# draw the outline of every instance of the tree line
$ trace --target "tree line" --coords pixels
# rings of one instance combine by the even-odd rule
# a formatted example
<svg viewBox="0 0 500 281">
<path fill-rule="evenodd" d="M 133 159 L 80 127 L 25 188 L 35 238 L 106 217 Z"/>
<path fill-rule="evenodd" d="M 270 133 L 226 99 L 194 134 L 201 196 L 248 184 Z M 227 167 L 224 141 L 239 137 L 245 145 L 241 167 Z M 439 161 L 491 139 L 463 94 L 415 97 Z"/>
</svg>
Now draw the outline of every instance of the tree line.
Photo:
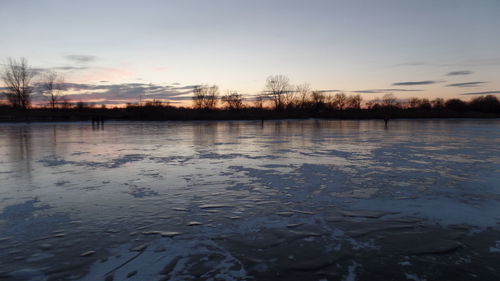
<svg viewBox="0 0 500 281">
<path fill-rule="evenodd" d="M 192 110 L 205 113 L 219 111 L 227 111 L 234 112 L 246 110 L 280 112 L 280 116 L 288 112 L 307 112 L 314 113 L 356 111 L 387 112 L 405 111 L 410 112 L 432 112 L 451 111 L 461 113 L 465 112 L 500 113 L 500 103 L 497 97 L 490 95 L 476 97 L 467 102 L 456 98 L 446 100 L 438 98 L 432 100 L 415 97 L 399 101 L 393 94 L 386 94 L 381 98 L 363 102 L 363 98 L 358 94 L 348 95 L 342 92 L 313 90 L 309 84 L 292 85 L 289 78 L 283 75 L 272 75 L 266 79 L 263 91 L 257 95 L 247 96 L 237 91 L 229 91 L 221 95 L 218 85 L 200 85 L 193 88 Z M 1 79 L 4 85 L 3 92 L 10 107 L 24 111 L 30 108 L 32 103 L 32 94 L 36 92 L 41 94 L 46 100 L 46 107 L 54 111 L 61 109 L 82 110 L 91 106 L 82 101 L 72 104 L 64 94 L 66 89 L 63 75 L 53 71 L 36 71 L 29 66 L 25 57 L 18 60 L 9 58 L 1 74 Z M 172 110 L 176 108 L 157 100 L 136 104 L 128 104 L 126 110 L 133 111 L 139 108 L 146 108 L 150 110 Z M 100 109 L 107 109 L 103 104 Z M 37 77 L 36 83 L 33 79 Z"/>
<path fill-rule="evenodd" d="M 347 96 L 345 93 L 337 93 L 333 94 L 324 91 L 312 90 L 308 83 L 295 86 L 291 85 L 288 78 L 282 75 L 268 76 L 266 81 L 265 90 L 260 94 L 246 99 L 244 95 L 236 91 L 229 91 L 224 95 L 220 95 L 218 86 L 201 85 L 194 88 L 193 93 L 193 108 L 197 110 L 202 110 L 206 111 L 219 109 L 228 110 L 241 110 L 245 108 L 270 109 L 277 111 L 298 110 L 319 110 L 328 109 L 333 110 L 356 109 L 361 109 L 362 98 L 359 94 Z"/>
<path fill-rule="evenodd" d="M 446 100 L 439 98 L 431 100 L 424 98 L 413 97 L 405 100 L 398 100 L 396 96 L 389 93 L 380 98 L 367 101 L 362 108 L 363 99 L 360 94 L 349 95 L 339 92 L 312 90 L 309 84 L 292 85 L 288 77 L 281 75 L 273 75 L 266 78 L 265 90 L 260 94 L 249 99 L 245 100 L 244 96 L 236 91 L 230 91 L 226 94 L 221 96 L 219 92 L 219 88 L 215 85 L 210 86 L 206 85 L 197 86 L 194 90 L 193 103 L 193 108 L 197 110 L 210 111 L 221 109 L 234 111 L 246 108 L 262 109 L 266 108 L 276 111 L 312 111 L 319 112 L 323 111 L 366 110 L 383 110 L 436 111 L 449 110 L 457 112 L 463 112 L 472 111 L 488 113 L 500 113 L 500 102 L 497 97 L 490 95 L 475 97 L 468 102 L 455 98 Z"/>
</svg>

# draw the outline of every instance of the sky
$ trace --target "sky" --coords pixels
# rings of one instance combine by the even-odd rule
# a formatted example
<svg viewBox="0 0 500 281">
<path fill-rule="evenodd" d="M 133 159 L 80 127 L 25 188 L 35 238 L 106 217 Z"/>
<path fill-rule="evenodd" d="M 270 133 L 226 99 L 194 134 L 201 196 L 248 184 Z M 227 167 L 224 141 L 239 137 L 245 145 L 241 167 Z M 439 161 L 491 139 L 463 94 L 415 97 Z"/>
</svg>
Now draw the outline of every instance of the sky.
<svg viewBox="0 0 500 281">
<path fill-rule="evenodd" d="M 266 77 L 277 74 L 287 75 L 293 84 L 309 83 L 313 89 L 342 91 L 348 94 L 361 94 L 366 101 L 390 92 L 402 99 L 413 97 L 433 98 L 437 97 L 466 99 L 482 94 L 500 95 L 500 0 L 352 0 L 348 1 L 322 0 L 299 1 L 295 0 L 163 0 L 121 1 L 13 0 L 0 0 L 0 61 L 3 65 L 8 58 L 26 57 L 32 67 L 41 70 L 56 70 L 64 76 L 73 98 L 110 104 L 136 101 L 140 99 L 165 98 L 174 103 L 187 102 L 193 86 L 204 84 L 218 84 L 222 94 L 230 90 L 249 95 L 257 94 L 264 89 Z"/>
</svg>

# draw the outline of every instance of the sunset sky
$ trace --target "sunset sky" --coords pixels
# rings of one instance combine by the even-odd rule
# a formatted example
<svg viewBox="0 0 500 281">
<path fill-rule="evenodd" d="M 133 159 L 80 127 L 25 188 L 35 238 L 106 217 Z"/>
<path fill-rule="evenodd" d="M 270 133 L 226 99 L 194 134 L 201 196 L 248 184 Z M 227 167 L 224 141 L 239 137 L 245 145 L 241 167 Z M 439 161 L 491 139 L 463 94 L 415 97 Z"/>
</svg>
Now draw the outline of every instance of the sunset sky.
<svg viewBox="0 0 500 281">
<path fill-rule="evenodd" d="M 332 1 L 263 0 L 241 1 L 236 0 L 120 1 L 98 1 L 0 0 L 0 61 L 4 64 L 8 57 L 26 57 L 32 67 L 39 69 L 52 69 L 64 74 L 66 82 L 72 83 L 71 92 L 78 100 L 96 100 L 111 104 L 138 100 L 141 95 L 145 98 L 165 98 L 175 102 L 188 100 L 192 86 L 202 84 L 217 84 L 223 93 L 228 90 L 236 90 L 249 95 L 263 91 L 266 77 L 275 74 L 287 75 L 294 84 L 309 83 L 313 89 L 343 91 L 348 94 L 359 93 L 367 100 L 390 92 L 403 99 L 415 96 L 428 98 L 441 97 L 445 98 L 458 97 L 466 99 L 482 93 L 500 94 L 500 1 L 430 0 Z"/>
</svg>

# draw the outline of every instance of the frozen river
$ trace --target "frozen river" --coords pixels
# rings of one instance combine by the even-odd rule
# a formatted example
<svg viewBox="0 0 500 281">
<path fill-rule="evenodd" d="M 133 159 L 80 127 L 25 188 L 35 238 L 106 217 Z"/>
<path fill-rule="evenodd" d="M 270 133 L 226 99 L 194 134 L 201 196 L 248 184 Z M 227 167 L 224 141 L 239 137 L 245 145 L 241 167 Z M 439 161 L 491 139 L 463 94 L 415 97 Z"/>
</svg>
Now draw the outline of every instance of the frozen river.
<svg viewBox="0 0 500 281">
<path fill-rule="evenodd" d="M 262 128 L 260 121 L 208 122 L 110 122 L 101 127 L 93 127 L 87 123 L 0 124 L 0 280 L 348 280 L 500 280 L 500 120 L 393 120 L 385 130 L 383 121 L 267 120 Z"/>
</svg>

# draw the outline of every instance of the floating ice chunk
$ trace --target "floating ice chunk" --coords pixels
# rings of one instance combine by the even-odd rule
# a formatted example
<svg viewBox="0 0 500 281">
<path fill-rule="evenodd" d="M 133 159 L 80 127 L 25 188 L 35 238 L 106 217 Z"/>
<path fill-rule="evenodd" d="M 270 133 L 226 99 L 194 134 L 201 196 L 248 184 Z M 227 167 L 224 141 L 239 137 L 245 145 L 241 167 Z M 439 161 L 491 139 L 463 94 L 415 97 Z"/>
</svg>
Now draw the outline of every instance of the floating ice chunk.
<svg viewBox="0 0 500 281">
<path fill-rule="evenodd" d="M 146 248 L 150 245 L 146 243 L 144 244 L 142 244 L 131 249 L 131 251 L 141 252 L 142 251 L 146 249 L 148 249 Z"/>
<path fill-rule="evenodd" d="M 224 208 L 231 207 L 231 206 L 220 204 L 202 204 L 204 205 L 200 205 L 199 208 L 206 209 L 220 208 Z"/>
<path fill-rule="evenodd" d="M 164 231 L 166 232 L 160 232 L 161 236 L 164 237 L 168 237 L 172 238 L 176 236 L 183 234 L 180 232 Z"/>
<path fill-rule="evenodd" d="M 285 217 L 289 217 L 293 215 L 295 213 L 291 212 L 283 211 L 285 212 L 278 212 L 276 213 L 277 215 Z"/>
<path fill-rule="evenodd" d="M 160 231 L 145 231 L 141 233 L 144 235 L 152 235 L 159 234 L 162 232 Z"/>
<path fill-rule="evenodd" d="M 406 276 L 407 280 L 418 281 L 425 281 L 428 279 L 418 277 L 416 274 L 413 274 L 405 273 L 405 278 Z"/>
<path fill-rule="evenodd" d="M 79 255 L 82 257 L 87 257 L 92 255 L 95 254 L 95 251 L 94 251 L 90 250 L 92 251 L 87 251 Z"/>
<path fill-rule="evenodd" d="M 6 241 L 10 239 L 10 237 L 4 237 L 0 238 L 0 243 Z"/>
</svg>

